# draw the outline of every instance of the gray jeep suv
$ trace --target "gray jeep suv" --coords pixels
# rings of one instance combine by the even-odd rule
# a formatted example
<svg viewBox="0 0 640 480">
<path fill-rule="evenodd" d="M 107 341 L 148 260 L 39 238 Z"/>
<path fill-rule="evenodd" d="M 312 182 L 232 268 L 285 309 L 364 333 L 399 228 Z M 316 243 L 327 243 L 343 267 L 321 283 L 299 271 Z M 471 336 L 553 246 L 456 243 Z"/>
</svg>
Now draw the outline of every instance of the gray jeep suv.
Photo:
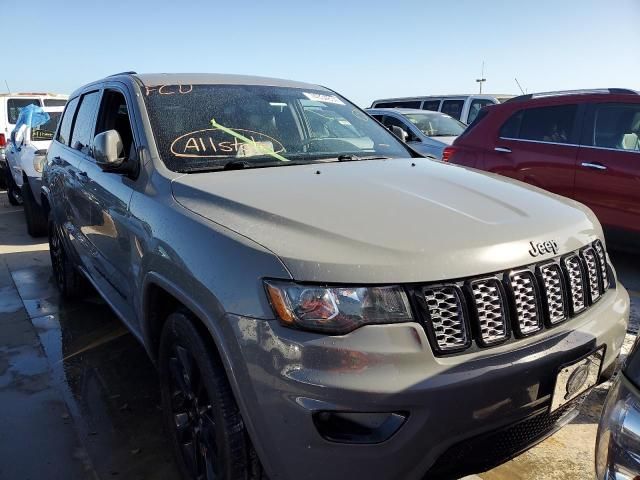
<svg viewBox="0 0 640 480">
<path fill-rule="evenodd" d="M 265 78 L 203 74 L 115 74 L 83 87 L 72 94 L 47 156 L 41 200 L 48 213 L 51 257 L 55 279 L 64 296 L 78 297 L 88 280 L 145 347 L 159 368 L 165 419 L 183 475 L 191 479 L 394 479 L 451 478 L 492 467 L 533 445 L 571 419 L 585 391 L 612 374 L 626 328 L 630 302 L 607 258 L 601 227 L 592 212 L 580 204 L 510 180 L 418 157 L 371 117 L 333 91 L 320 86 Z"/>
</svg>

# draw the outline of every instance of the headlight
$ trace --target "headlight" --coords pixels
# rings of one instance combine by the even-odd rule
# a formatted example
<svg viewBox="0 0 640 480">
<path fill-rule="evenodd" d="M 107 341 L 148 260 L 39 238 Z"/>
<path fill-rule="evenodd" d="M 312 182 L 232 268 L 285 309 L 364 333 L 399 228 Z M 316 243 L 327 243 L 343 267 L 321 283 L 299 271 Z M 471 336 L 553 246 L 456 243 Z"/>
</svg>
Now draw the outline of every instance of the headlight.
<svg viewBox="0 0 640 480">
<path fill-rule="evenodd" d="M 331 334 L 345 334 L 365 324 L 378 324 L 408 322 L 413 320 L 407 296 L 403 289 L 398 286 L 368 287 L 327 287 L 276 281 L 265 281 L 266 290 L 272 306 L 280 320 L 284 325 Z"/>
<path fill-rule="evenodd" d="M 624 376 L 620 375 L 616 380 L 608 395 L 598 431 L 596 450 L 596 472 L 598 480 L 634 480 L 640 476 L 640 393 L 627 380 Z"/>
<path fill-rule="evenodd" d="M 39 150 L 35 152 L 33 160 L 33 165 L 36 172 L 41 173 L 42 173 L 44 165 L 46 162 L 46 155 L 47 151 L 45 150 Z"/>
</svg>

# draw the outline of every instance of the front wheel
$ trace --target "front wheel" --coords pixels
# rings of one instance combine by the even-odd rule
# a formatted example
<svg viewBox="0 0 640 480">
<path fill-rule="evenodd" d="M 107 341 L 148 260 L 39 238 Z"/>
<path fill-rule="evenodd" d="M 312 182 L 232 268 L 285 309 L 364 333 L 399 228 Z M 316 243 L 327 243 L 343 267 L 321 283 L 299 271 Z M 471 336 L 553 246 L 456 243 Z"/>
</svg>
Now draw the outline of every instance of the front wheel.
<svg viewBox="0 0 640 480">
<path fill-rule="evenodd" d="M 39 237 L 47 235 L 47 219 L 43 210 L 40 205 L 38 205 L 35 199 L 30 186 L 26 180 L 22 186 L 21 190 L 24 207 L 25 218 L 29 235 L 33 237 Z"/>
<path fill-rule="evenodd" d="M 159 368 L 163 410 L 179 467 L 184 478 L 191 480 L 244 480 L 261 478 L 261 469 L 247 433 L 224 370 L 219 359 L 210 352 L 201 334 L 195 327 L 188 313 L 179 311 L 168 317 L 162 333 L 159 355 Z"/>
<path fill-rule="evenodd" d="M 65 248 L 59 227 L 50 216 L 48 224 L 48 229 L 50 253 L 52 268 L 56 284 L 63 297 L 69 299 L 76 299 L 84 296 L 87 290 L 87 281 L 77 268 L 69 256 Z"/>
<path fill-rule="evenodd" d="M 23 201 L 21 193 L 21 189 L 18 187 L 10 173 L 8 167 L 6 170 L 7 194 L 9 202 L 12 206 L 18 206 L 22 205 Z"/>
</svg>

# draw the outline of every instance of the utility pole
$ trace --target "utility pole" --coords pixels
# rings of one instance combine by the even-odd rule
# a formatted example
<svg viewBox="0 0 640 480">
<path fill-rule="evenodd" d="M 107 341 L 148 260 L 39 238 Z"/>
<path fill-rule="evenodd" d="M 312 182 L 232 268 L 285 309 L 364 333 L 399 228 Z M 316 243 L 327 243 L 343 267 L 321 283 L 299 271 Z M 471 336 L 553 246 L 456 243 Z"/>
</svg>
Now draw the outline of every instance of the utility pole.
<svg viewBox="0 0 640 480">
<path fill-rule="evenodd" d="M 486 80 L 486 78 L 484 78 L 484 60 L 482 63 L 481 78 L 476 79 L 476 82 L 479 83 L 479 93 L 482 94 L 482 86 L 483 84 Z"/>
</svg>

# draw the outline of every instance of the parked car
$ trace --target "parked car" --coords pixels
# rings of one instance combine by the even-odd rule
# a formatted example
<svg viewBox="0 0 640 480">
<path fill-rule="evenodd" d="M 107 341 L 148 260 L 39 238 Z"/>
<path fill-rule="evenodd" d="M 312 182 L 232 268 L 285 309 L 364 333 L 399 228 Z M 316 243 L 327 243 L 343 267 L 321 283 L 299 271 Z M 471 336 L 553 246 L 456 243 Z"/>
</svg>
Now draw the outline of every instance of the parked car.
<svg viewBox="0 0 640 480">
<path fill-rule="evenodd" d="M 31 105 L 23 108 L 6 150 L 7 156 L 8 171 L 12 175 L 8 182 L 7 193 L 11 204 L 24 203 L 24 210 L 28 233 L 34 237 L 46 235 L 47 231 L 47 219 L 40 205 L 41 193 L 41 178 L 47 152 L 64 107 L 42 107 Z"/>
<path fill-rule="evenodd" d="M 574 416 L 582 393 L 611 375 L 628 322 L 629 298 L 608 260 L 599 223 L 591 211 L 581 205 L 508 180 L 420 157 L 362 110 L 334 92 L 318 85 L 257 77 L 204 74 L 123 74 L 90 83 L 72 94 L 47 155 L 42 192 L 49 219 L 49 241 L 55 282 L 66 297 L 80 296 L 88 279 L 158 364 L 164 416 L 184 478 L 259 478 L 261 471 L 276 479 L 390 479 L 452 478 L 494 466 L 541 440 Z M 585 357 L 591 360 L 583 382 L 576 382 L 572 372 L 583 367 Z"/>
<path fill-rule="evenodd" d="M 455 138 L 463 132 L 466 126 L 462 123 L 445 114 L 415 109 L 393 108 L 383 108 L 381 109 L 367 109 L 366 111 L 390 130 L 393 131 L 393 127 L 398 127 L 403 140 L 417 151 L 426 155 L 431 155 L 438 159 L 442 158 L 442 153 L 445 147 L 451 144 Z"/>
<path fill-rule="evenodd" d="M 622 373 L 618 375 L 609 392 L 602 415 L 598 431 L 596 450 L 596 470 L 598 480 L 631 480 L 640 478 L 640 337 L 636 342 L 636 346 L 628 358 Z"/>
<path fill-rule="evenodd" d="M 433 111 L 439 111 L 452 117 L 466 124 L 470 124 L 475 118 L 480 110 L 485 106 L 504 102 L 512 96 L 504 95 L 497 96 L 491 95 L 471 95 L 465 94 L 463 95 L 425 96 L 398 98 L 394 98 L 375 100 L 372 104 L 370 108 L 404 108 L 419 109 Z"/>
<path fill-rule="evenodd" d="M 66 95 L 43 93 L 13 93 L 11 94 L 0 94 L 0 188 L 8 188 L 11 186 L 10 179 L 12 175 L 7 168 L 5 147 L 9 141 L 10 135 L 14 128 L 21 108 L 31 104 L 46 107 L 64 106 L 66 102 Z M 21 203 L 20 199 L 12 195 L 10 198 L 16 205 Z"/>
<path fill-rule="evenodd" d="M 603 225 L 611 243 L 637 250 L 640 240 L 640 97 L 634 90 L 604 89 L 527 95 L 515 98 L 503 104 L 486 108 L 481 115 L 481 119 L 467 129 L 444 153 L 444 158 L 453 163 L 469 166 L 515 178 L 550 191 L 582 202 L 594 211 Z"/>
</svg>

